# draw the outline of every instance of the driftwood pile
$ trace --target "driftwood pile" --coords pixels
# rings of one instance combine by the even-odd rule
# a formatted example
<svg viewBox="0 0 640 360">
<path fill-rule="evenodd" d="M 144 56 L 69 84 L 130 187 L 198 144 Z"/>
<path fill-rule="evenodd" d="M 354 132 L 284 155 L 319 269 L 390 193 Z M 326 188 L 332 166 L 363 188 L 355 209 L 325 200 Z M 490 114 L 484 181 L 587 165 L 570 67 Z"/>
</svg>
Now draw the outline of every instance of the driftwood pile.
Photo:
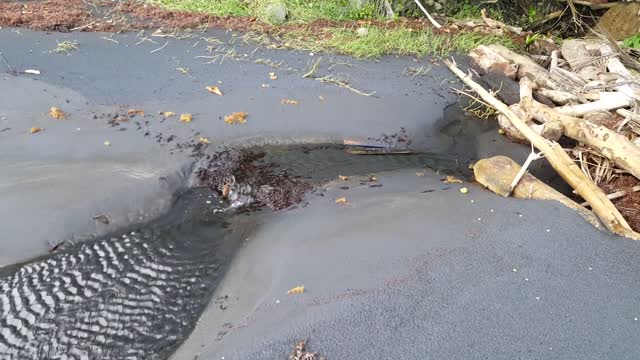
<svg viewBox="0 0 640 360">
<path fill-rule="evenodd" d="M 602 38 L 589 39 L 568 40 L 545 56 L 530 57 L 518 54 L 500 45 L 480 46 L 470 53 L 474 71 L 463 72 L 453 61 L 445 61 L 448 68 L 479 96 L 476 100 L 496 110 L 501 131 L 515 141 L 532 145 L 532 152 L 522 168 L 510 159 L 502 157 L 480 160 L 474 167 L 475 179 L 498 194 L 526 198 L 555 199 L 576 210 L 592 224 L 598 225 L 597 217 L 607 229 L 616 234 L 640 241 L 640 234 L 633 230 L 611 199 L 621 194 L 605 194 L 601 187 L 618 176 L 632 176 L 640 180 L 640 77 L 634 68 L 638 68 L 638 63 L 630 60 L 614 43 Z M 525 172 L 528 164 L 543 156 L 551 165 L 586 203 L 580 205 Z M 574 147 L 565 150 L 558 142 L 563 137 L 573 139 Z M 534 147 L 541 152 L 535 154 Z M 582 205 L 590 206 L 591 211 Z M 631 189 L 624 194 L 635 191 Z"/>
</svg>

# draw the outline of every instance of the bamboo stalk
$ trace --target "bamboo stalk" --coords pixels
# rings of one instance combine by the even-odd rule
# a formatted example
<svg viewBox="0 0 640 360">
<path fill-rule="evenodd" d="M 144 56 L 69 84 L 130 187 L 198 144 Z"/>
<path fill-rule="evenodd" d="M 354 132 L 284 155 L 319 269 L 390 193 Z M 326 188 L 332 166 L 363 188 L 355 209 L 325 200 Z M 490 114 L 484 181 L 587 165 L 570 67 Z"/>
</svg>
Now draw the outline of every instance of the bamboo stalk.
<svg viewBox="0 0 640 360">
<path fill-rule="evenodd" d="M 599 187 L 589 180 L 586 176 L 567 154 L 558 143 L 547 140 L 536 133 L 505 104 L 500 101 L 472 79 L 471 76 L 461 71 L 454 62 L 445 60 L 446 66 L 468 86 L 474 90 L 482 99 L 507 117 L 518 130 L 538 149 L 542 152 L 552 166 L 572 188 L 590 204 L 594 212 L 611 232 L 636 240 L 640 240 L 640 235 L 632 230 L 627 222 Z M 531 99 L 522 99 L 525 104 Z"/>
</svg>

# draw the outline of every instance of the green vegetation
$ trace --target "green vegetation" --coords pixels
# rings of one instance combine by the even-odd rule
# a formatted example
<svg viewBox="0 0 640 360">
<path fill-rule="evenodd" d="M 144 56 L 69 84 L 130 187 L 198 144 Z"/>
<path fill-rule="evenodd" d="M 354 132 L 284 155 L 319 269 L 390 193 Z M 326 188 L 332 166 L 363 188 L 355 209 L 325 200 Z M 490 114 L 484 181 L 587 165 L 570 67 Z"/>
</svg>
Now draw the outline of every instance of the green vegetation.
<svg viewBox="0 0 640 360">
<path fill-rule="evenodd" d="M 310 33 L 293 32 L 286 34 L 285 45 L 295 48 L 308 50 L 316 52 L 322 51 L 350 55 L 357 58 L 375 58 L 386 54 L 409 55 L 437 55 L 442 56 L 452 53 L 465 53 L 477 46 L 500 43 L 510 48 L 517 47 L 510 39 L 497 36 L 490 36 L 469 32 L 464 32 L 453 35 L 439 35 L 428 29 L 418 31 L 404 28 L 382 29 L 375 27 L 369 27 L 367 36 L 359 36 L 354 30 L 340 29 L 329 29 L 330 36 L 323 37 L 319 41 L 313 38 Z"/>
<path fill-rule="evenodd" d="M 78 42 L 74 40 L 75 41 L 73 41 L 66 40 L 61 42 L 57 41 L 57 47 L 52 50 L 51 52 L 60 54 L 64 54 L 69 55 L 72 51 L 77 50 L 79 46 Z"/>
<path fill-rule="evenodd" d="M 513 42 L 507 37 L 483 35 L 471 32 L 463 32 L 455 34 L 437 34 L 428 28 L 414 30 L 400 25 L 396 27 L 383 28 L 374 25 L 368 26 L 366 34 L 358 34 L 355 28 L 347 29 L 342 27 L 287 30 L 283 32 L 281 44 L 291 48 L 320 52 L 331 52 L 349 55 L 360 58 L 372 58 L 387 54 L 410 55 L 442 55 L 467 52 L 478 45 L 498 43 L 515 49 Z M 379 7 L 369 2 L 358 9 L 350 5 L 350 0 L 254 0 L 250 2 L 243 0 L 148 0 L 146 1 L 173 9 L 201 12 L 221 16 L 255 16 L 265 21 L 279 23 L 278 19 L 273 19 L 272 6 L 285 6 L 287 14 L 286 18 L 287 24 L 307 24 L 315 20 L 324 19 L 337 21 L 346 20 L 379 19 Z M 480 8 L 465 1 L 455 5 L 457 10 L 456 18 L 480 18 Z M 492 18 L 501 19 L 494 14 L 490 14 Z M 260 36 L 260 43 L 264 42 L 264 36 Z"/>
<path fill-rule="evenodd" d="M 640 49 L 640 34 L 636 34 L 632 36 L 623 40 L 623 46 L 629 48 Z"/>
<path fill-rule="evenodd" d="M 307 22 L 319 19 L 342 20 L 355 20 L 376 18 L 378 13 L 377 6 L 368 3 L 361 8 L 355 8 L 351 6 L 348 0 L 254 0 L 250 2 L 239 0 L 147 0 L 147 2 L 165 7 L 172 10 L 180 10 L 204 13 L 219 16 L 251 16 L 262 17 L 265 7 L 274 2 L 280 2 L 286 7 L 288 14 L 288 20 L 292 22 Z"/>
<path fill-rule="evenodd" d="M 250 14 L 246 5 L 240 0 L 157 0 L 149 0 L 148 3 L 162 6 L 171 10 L 179 10 L 209 14 L 219 16 L 249 16 Z"/>
</svg>

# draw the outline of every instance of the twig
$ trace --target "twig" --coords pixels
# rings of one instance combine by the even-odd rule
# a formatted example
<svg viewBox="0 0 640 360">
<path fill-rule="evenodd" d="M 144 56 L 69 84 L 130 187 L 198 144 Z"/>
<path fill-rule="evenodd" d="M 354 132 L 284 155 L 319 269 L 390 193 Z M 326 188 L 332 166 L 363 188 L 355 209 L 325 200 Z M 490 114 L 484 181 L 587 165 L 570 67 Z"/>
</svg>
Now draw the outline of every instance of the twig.
<svg viewBox="0 0 640 360">
<path fill-rule="evenodd" d="M 161 50 L 167 45 L 169 41 L 166 41 L 164 45 L 161 46 L 161 47 L 154 50 L 150 51 L 150 54 L 154 53 Z"/>
<path fill-rule="evenodd" d="M 11 74 L 15 74 L 14 70 L 12 68 L 2 52 L 0 52 L 0 57 L 2 57 L 2 58 L 9 70 Z"/>
<path fill-rule="evenodd" d="M 73 28 L 69 31 L 75 31 L 83 29 L 89 27 L 95 23 L 97 21 L 95 20 L 87 24 Z"/>
<path fill-rule="evenodd" d="M 312 77 L 316 70 L 322 58 L 320 57 L 315 61 L 307 72 L 303 76 L 303 78 L 307 78 Z"/>
<path fill-rule="evenodd" d="M 435 28 L 439 29 L 442 27 L 427 11 L 423 6 L 419 0 L 414 0 L 414 1 L 419 7 L 426 16 L 431 23 Z"/>
<path fill-rule="evenodd" d="M 370 96 L 376 93 L 375 92 L 375 91 L 368 93 L 363 92 L 348 85 L 349 84 L 345 81 L 340 79 L 338 79 L 332 76 L 324 76 L 326 77 L 317 78 L 315 79 L 324 83 L 332 83 L 338 86 L 339 87 L 344 88 L 357 94 L 364 96 Z"/>
<path fill-rule="evenodd" d="M 640 190 L 640 185 L 637 185 L 628 190 L 623 190 L 612 193 L 607 195 L 607 196 L 610 200 L 614 200 L 625 196 L 630 192 L 639 192 Z M 585 206 L 589 206 L 589 202 L 584 202 L 580 205 Z"/>
<path fill-rule="evenodd" d="M 536 154 L 533 144 L 531 144 L 531 151 L 526 160 L 514 178 L 507 191 L 504 197 L 509 197 L 522 178 L 526 172 L 531 163 L 535 160 L 537 160 L 543 157 L 541 152 Z"/>
<path fill-rule="evenodd" d="M 119 42 L 118 41 L 111 38 L 105 37 L 104 36 L 99 38 L 102 39 L 113 42 L 117 44 L 119 44 Z"/>
</svg>

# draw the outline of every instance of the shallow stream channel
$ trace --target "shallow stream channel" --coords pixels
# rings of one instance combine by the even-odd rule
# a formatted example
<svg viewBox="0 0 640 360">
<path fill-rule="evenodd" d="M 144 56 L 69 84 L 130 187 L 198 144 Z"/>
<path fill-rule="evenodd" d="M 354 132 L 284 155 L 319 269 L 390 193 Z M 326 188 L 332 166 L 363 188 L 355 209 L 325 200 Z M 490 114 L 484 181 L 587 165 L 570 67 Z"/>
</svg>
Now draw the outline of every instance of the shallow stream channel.
<svg viewBox="0 0 640 360">
<path fill-rule="evenodd" d="M 224 307 L 224 299 L 213 299 L 213 294 L 234 254 L 257 227 L 273 215 L 273 211 L 252 201 L 253 193 L 259 188 L 247 186 L 242 197 L 232 192 L 242 192 L 242 183 L 234 190 L 204 186 L 191 188 L 179 194 L 169 212 L 150 222 L 129 227 L 116 233 L 75 244 L 64 244 L 49 255 L 0 269 L 0 359 L 167 359 L 190 334 L 204 309 L 213 301 Z M 257 174 L 275 179 L 281 176 L 311 185 L 305 189 L 305 196 L 324 196 L 319 185 L 343 176 L 363 178 L 361 185 L 373 188 L 383 186 L 370 174 L 409 168 L 421 168 L 438 176 L 450 174 L 469 179 L 471 174 L 468 165 L 479 156 L 476 138 L 485 133 L 497 138 L 494 126 L 485 121 L 466 120 L 458 107 L 452 107 L 436 134 L 416 134 L 410 139 L 402 133 L 367 140 L 371 143 L 392 148 L 349 147 L 334 145 L 263 146 L 249 149 L 251 166 L 269 171 Z M 306 207 L 306 200 L 285 202 L 286 207 Z M 234 178 L 223 183 L 242 181 L 236 174 L 225 174 Z M 248 164 L 239 164 L 231 173 L 247 168 Z M 444 185 L 427 191 L 446 191 L 449 187 Z"/>
</svg>

